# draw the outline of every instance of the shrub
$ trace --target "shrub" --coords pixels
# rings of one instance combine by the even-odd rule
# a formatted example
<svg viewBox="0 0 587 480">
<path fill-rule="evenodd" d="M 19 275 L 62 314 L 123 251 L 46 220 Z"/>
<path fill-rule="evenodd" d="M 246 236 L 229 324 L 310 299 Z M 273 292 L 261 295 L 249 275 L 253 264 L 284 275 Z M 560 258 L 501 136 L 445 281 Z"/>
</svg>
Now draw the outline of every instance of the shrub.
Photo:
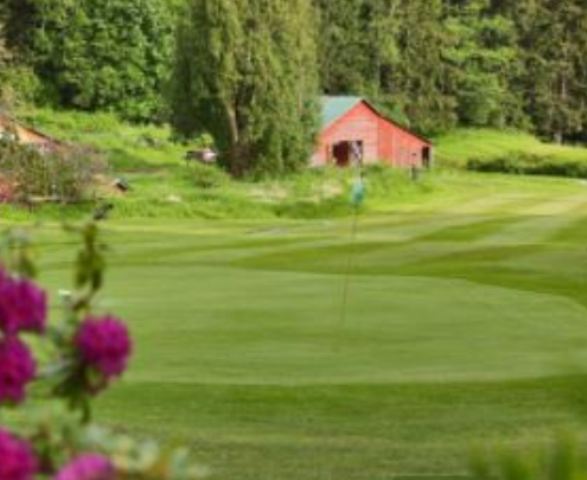
<svg viewBox="0 0 587 480">
<path fill-rule="evenodd" d="M 541 155 L 530 153 L 512 152 L 507 154 L 488 158 L 473 158 L 468 161 L 467 168 L 473 171 L 501 173 L 507 173 L 531 175 L 545 175 L 576 178 L 587 178 L 587 162 L 573 159 L 561 159 L 548 155 Z"/>
<path fill-rule="evenodd" d="M 208 189 L 218 188 L 230 182 L 230 178 L 225 171 L 214 165 L 206 165 L 195 162 L 192 162 L 188 167 L 188 178 L 197 188 Z"/>
<path fill-rule="evenodd" d="M 5 184 L 10 186 L 10 196 L 7 200 L 26 202 L 30 202 L 37 199 L 57 201 L 65 203 L 74 203 L 86 199 L 97 174 L 102 173 L 106 170 L 106 164 L 101 157 L 89 149 L 77 148 L 65 148 L 61 151 L 47 155 L 42 154 L 34 148 L 19 145 L 14 142 L 4 140 L 0 142 L 0 170 L 3 174 Z"/>
</svg>

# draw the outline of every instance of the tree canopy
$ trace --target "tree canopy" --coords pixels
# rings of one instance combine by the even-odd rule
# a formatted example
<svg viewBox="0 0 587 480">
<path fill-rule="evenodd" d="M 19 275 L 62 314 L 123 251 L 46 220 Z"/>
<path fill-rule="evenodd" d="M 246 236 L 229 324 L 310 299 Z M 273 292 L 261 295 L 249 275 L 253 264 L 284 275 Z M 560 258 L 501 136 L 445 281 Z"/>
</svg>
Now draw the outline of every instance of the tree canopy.
<svg viewBox="0 0 587 480">
<path fill-rule="evenodd" d="M 234 171 L 286 171 L 304 163 L 317 127 L 318 94 L 364 95 L 390 117 L 424 134 L 434 134 L 461 125 L 481 127 L 513 127 L 528 130 L 550 140 L 587 142 L 587 7 L 584 0 L 329 0 L 6 0 L 0 3 L 0 30 L 4 22 L 7 48 L 0 42 L 0 81 L 24 92 L 19 96 L 59 107 L 115 111 L 128 119 L 140 121 L 170 120 L 179 136 L 188 137 L 205 131 L 213 135 L 222 153 L 222 161 Z"/>
<path fill-rule="evenodd" d="M 212 134 L 221 153 L 221 161 L 236 175 L 248 172 L 277 173 L 293 170 L 304 164 L 310 154 L 318 123 L 317 109 L 318 81 L 316 47 L 312 5 L 307 0 L 191 0 L 179 19 L 171 93 L 172 124 L 180 134 L 187 136 L 206 131 Z"/>
<path fill-rule="evenodd" d="M 44 96 L 62 106 L 90 110 L 107 109 L 117 111 L 126 118 L 138 120 L 150 120 L 162 110 L 161 94 L 170 62 L 172 29 L 172 22 L 168 2 L 164 0 L 7 0 L 8 17 L 7 36 L 9 43 L 35 71 L 43 83 Z"/>
</svg>

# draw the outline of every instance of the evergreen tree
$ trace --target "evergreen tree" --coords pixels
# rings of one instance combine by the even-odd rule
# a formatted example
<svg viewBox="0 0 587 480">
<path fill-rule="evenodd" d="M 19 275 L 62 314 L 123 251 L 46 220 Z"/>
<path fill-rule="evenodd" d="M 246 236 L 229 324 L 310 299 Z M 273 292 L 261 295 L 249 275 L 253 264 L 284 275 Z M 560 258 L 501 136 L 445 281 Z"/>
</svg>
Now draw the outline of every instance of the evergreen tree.
<svg viewBox="0 0 587 480">
<path fill-rule="evenodd" d="M 525 40 L 528 47 L 527 68 L 528 108 L 532 113 L 537 130 L 541 134 L 562 142 L 565 137 L 572 136 L 587 130 L 587 9 L 583 0 L 543 0 L 538 11 L 529 34 Z"/>
<path fill-rule="evenodd" d="M 401 55 L 401 60 L 390 73 L 388 83 L 392 89 L 393 97 L 399 109 L 404 112 L 412 128 L 427 133 L 431 133 L 449 129 L 454 126 L 457 120 L 455 98 L 449 94 L 449 70 L 443 56 L 444 49 L 449 40 L 442 26 L 443 5 L 441 0 L 411 0 L 403 2 L 396 15 L 398 26 L 397 44 Z"/>
<path fill-rule="evenodd" d="M 314 19 L 314 11 L 308 0 L 191 0 L 178 22 L 177 44 L 170 99 L 173 126 L 180 135 L 189 137 L 201 132 L 211 133 L 221 153 L 221 161 L 233 174 L 240 175 L 249 172 L 278 173 L 290 171 L 305 165 L 312 150 L 318 121 L 316 96 L 318 92 Z"/>
<path fill-rule="evenodd" d="M 452 84 L 452 95 L 456 98 L 459 121 L 468 125 L 483 126 L 524 125 L 523 102 L 514 95 L 511 89 L 512 84 L 520 73 L 521 61 L 514 22 L 495 12 L 490 12 L 490 0 L 454 0 L 446 2 L 444 27 L 449 35 L 449 42 L 443 52 L 444 58 L 450 68 Z"/>
<path fill-rule="evenodd" d="M 518 2 L 508 2 L 504 0 L 493 0 L 492 4 L 493 8 L 507 15 L 516 23 L 520 48 L 524 64 L 518 83 L 512 90 L 523 99 L 527 115 L 531 118 L 537 133 L 547 138 L 562 141 L 566 139 L 585 139 L 587 135 L 587 11 L 584 0 L 522 0 Z"/>
<path fill-rule="evenodd" d="M 321 15 L 320 38 L 319 47 L 322 87 L 327 94 L 358 94 L 368 96 L 375 101 L 386 103 L 386 93 L 383 83 L 385 75 L 399 59 L 396 41 L 397 22 L 395 16 L 400 0 L 317 0 Z"/>
<path fill-rule="evenodd" d="M 45 89 L 59 105 L 89 110 L 112 109 L 131 119 L 140 120 L 151 119 L 161 109 L 162 103 L 160 95 L 167 70 L 171 50 L 172 24 L 167 0 L 7 0 L 9 19 L 8 39 L 43 81 Z"/>
</svg>

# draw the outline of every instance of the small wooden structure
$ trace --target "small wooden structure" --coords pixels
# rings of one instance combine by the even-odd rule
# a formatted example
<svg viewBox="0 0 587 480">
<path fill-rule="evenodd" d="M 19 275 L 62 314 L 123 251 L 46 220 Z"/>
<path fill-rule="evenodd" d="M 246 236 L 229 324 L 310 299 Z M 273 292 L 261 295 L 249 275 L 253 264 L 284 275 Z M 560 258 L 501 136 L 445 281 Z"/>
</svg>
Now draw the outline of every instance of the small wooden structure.
<svg viewBox="0 0 587 480">
<path fill-rule="evenodd" d="M 42 153 L 47 154 L 54 153 L 66 147 L 65 144 L 33 128 L 26 126 L 7 115 L 0 112 L 0 138 L 6 138 L 17 142 L 23 145 L 28 145 L 37 149 Z"/>
<path fill-rule="evenodd" d="M 312 166 L 336 165 L 342 167 L 350 166 L 355 158 L 360 158 L 363 164 L 372 164 L 381 163 L 404 168 L 430 168 L 433 160 L 433 145 L 431 141 L 413 132 L 381 114 L 365 99 L 358 97 L 325 97 L 321 100 L 323 105 L 322 120 L 322 128 L 317 147 L 311 159 Z"/>
<path fill-rule="evenodd" d="M 207 165 L 211 165 L 215 163 L 219 155 L 213 150 L 209 148 L 197 150 L 191 150 L 185 153 L 184 159 L 188 164 L 195 161 Z"/>
</svg>

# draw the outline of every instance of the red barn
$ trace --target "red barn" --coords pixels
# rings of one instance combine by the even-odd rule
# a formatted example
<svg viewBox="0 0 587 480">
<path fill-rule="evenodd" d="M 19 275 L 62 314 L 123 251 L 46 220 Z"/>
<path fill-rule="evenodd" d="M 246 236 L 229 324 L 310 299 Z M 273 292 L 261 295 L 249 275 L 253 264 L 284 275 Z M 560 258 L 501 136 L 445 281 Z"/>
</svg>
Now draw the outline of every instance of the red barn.
<svg viewBox="0 0 587 480">
<path fill-rule="evenodd" d="M 349 166 L 355 153 L 361 156 L 364 164 L 383 163 L 398 167 L 431 167 L 433 155 L 433 146 L 431 142 L 380 114 L 370 103 L 359 97 L 324 97 L 322 127 L 318 146 L 311 160 L 312 166 L 337 165 L 342 167 Z"/>
</svg>

